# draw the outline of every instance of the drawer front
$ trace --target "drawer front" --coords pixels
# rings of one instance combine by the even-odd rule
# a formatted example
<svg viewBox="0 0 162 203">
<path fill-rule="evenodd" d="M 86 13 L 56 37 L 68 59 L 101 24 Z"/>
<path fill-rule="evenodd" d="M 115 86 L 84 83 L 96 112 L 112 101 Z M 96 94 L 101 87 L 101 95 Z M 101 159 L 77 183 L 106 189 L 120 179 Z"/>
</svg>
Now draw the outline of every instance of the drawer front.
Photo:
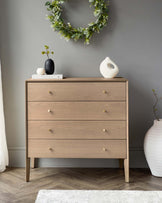
<svg viewBox="0 0 162 203">
<path fill-rule="evenodd" d="M 126 107 L 125 102 L 28 102 L 28 120 L 125 120 L 126 118 Z"/>
<path fill-rule="evenodd" d="M 44 157 L 51 158 L 126 158 L 126 141 L 124 140 L 37 140 L 29 139 L 28 144 L 28 155 L 29 157 L 33 157 L 46 158 Z"/>
<path fill-rule="evenodd" d="M 125 121 L 29 121 L 28 124 L 28 135 L 29 139 L 31 138 L 38 139 L 36 138 L 43 139 L 126 139 L 126 125 Z"/>
<path fill-rule="evenodd" d="M 96 100 L 96 101 L 117 100 L 125 100 L 126 96 L 125 95 L 125 82 L 111 82 L 105 83 L 107 82 L 99 83 L 94 82 L 88 83 L 89 82 L 81 83 L 83 82 L 79 82 L 75 83 L 28 83 L 28 101 L 87 101 Z"/>
</svg>

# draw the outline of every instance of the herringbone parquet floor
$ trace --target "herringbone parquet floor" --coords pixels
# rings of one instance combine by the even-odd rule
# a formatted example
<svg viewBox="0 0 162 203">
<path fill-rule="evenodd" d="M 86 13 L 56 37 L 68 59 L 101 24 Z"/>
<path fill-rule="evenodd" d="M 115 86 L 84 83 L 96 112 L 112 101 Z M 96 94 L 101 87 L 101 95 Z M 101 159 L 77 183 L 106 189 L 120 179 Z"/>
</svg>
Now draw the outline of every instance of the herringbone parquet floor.
<svg viewBox="0 0 162 203">
<path fill-rule="evenodd" d="M 81 190 L 85 189 L 92 190 L 162 190 L 162 179 L 151 176 L 149 170 L 145 169 L 130 169 L 130 184 L 124 182 L 124 177 L 122 169 L 84 169 L 86 168 L 78 169 L 72 169 L 60 168 L 62 169 L 54 168 L 41 168 L 31 169 L 31 181 L 27 183 L 25 181 L 25 168 L 11 168 L 6 170 L 6 172 L 0 174 L 0 203 L 10 203 L 14 202 L 21 203 L 32 203 L 35 201 L 37 194 L 40 189 L 54 189 Z"/>
</svg>

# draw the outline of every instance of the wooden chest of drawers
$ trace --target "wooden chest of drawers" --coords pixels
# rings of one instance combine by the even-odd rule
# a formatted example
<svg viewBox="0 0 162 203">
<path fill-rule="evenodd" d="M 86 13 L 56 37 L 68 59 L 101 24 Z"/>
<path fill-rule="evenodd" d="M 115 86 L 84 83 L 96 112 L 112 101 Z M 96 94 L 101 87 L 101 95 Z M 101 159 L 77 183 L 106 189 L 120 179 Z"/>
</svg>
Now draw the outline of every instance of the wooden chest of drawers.
<svg viewBox="0 0 162 203">
<path fill-rule="evenodd" d="M 32 162 L 32 167 L 34 167 L 34 159 L 37 158 L 115 158 L 120 160 L 120 165 L 124 160 L 125 181 L 129 183 L 129 162 L 128 117 L 128 81 L 123 78 L 106 79 L 102 78 L 67 78 L 60 80 L 34 80 L 32 79 L 26 80 L 26 181 L 29 181 L 30 171 L 30 158 Z"/>
</svg>

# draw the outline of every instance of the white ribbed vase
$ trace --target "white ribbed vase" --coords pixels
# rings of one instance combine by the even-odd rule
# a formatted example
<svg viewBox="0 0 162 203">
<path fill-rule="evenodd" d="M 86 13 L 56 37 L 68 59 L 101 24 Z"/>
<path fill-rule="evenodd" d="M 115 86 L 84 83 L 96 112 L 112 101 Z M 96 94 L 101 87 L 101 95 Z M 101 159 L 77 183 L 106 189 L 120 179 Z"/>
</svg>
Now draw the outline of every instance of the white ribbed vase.
<svg viewBox="0 0 162 203">
<path fill-rule="evenodd" d="M 153 125 L 148 131 L 145 136 L 144 143 L 144 151 L 148 165 L 149 165 L 152 175 L 159 177 L 162 177 L 162 119 L 160 119 L 160 121 L 155 120 Z"/>
</svg>

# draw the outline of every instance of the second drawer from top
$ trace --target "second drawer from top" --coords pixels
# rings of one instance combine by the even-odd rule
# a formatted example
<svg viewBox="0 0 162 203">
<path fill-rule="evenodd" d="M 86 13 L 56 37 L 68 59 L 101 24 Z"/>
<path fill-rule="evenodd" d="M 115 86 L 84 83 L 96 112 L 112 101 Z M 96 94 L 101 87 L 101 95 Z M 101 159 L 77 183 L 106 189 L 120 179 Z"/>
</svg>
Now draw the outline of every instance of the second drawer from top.
<svg viewBox="0 0 162 203">
<path fill-rule="evenodd" d="M 125 120 L 126 118 L 126 103 L 124 102 L 28 102 L 28 120 Z"/>
</svg>

